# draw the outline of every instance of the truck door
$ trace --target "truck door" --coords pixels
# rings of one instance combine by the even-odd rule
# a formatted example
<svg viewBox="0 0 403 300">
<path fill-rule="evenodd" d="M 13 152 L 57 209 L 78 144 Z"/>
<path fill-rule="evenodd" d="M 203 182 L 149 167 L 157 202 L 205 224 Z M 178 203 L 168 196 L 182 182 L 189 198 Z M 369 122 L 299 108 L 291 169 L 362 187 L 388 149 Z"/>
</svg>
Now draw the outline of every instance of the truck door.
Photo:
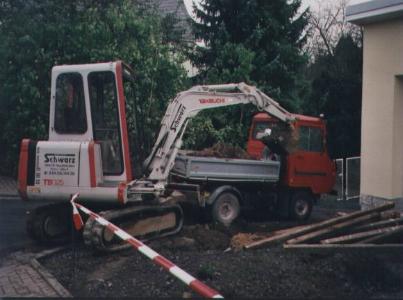
<svg viewBox="0 0 403 300">
<path fill-rule="evenodd" d="M 298 145 L 296 150 L 288 156 L 288 180 L 290 186 L 299 187 L 308 187 L 316 194 L 325 193 L 330 192 L 334 183 L 332 179 L 333 175 L 332 161 L 330 159 L 326 150 L 325 137 L 324 138 L 325 133 L 323 128 L 319 126 L 309 125 L 300 125 L 297 126 L 298 134 Z"/>
<path fill-rule="evenodd" d="M 255 121 L 251 129 L 249 134 L 249 138 L 247 144 L 247 151 L 249 155 L 256 159 L 261 159 L 262 157 L 262 152 L 265 146 L 261 141 L 256 138 L 257 133 L 262 132 L 266 129 L 271 127 L 272 122 L 266 121 Z"/>
</svg>

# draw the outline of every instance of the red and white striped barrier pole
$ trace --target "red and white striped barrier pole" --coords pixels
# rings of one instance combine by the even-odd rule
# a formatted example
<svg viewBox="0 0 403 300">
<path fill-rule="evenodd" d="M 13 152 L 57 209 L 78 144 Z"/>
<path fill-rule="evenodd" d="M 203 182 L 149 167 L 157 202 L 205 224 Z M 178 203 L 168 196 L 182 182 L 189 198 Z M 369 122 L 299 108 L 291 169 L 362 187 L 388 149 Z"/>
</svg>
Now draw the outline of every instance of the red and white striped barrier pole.
<svg viewBox="0 0 403 300">
<path fill-rule="evenodd" d="M 124 241 L 132 245 L 138 251 L 169 272 L 177 278 L 189 286 L 193 290 L 200 295 L 207 298 L 224 298 L 217 291 L 209 287 L 180 268 L 173 263 L 171 261 L 160 255 L 152 249 L 118 227 L 82 205 L 74 202 L 79 197 L 79 193 L 75 193 L 70 200 L 73 208 L 73 220 L 76 230 L 80 230 L 83 226 L 83 222 L 78 210 L 79 209 L 86 214 L 95 219 L 97 222 L 106 227 L 117 236 Z"/>
</svg>

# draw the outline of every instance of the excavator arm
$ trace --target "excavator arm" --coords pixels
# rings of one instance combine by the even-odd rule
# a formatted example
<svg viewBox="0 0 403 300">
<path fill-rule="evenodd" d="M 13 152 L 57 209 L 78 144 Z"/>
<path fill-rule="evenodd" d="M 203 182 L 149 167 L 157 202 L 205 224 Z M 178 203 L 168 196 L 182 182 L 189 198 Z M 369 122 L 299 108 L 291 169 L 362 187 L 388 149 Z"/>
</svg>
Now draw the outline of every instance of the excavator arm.
<svg viewBox="0 0 403 300">
<path fill-rule="evenodd" d="M 260 111 L 264 111 L 284 122 L 290 122 L 294 120 L 293 115 L 283 108 L 274 100 L 255 87 L 242 83 L 236 84 L 208 85 L 196 86 L 186 91 L 179 93 L 170 103 L 162 120 L 159 134 L 149 157 L 145 160 L 144 165 L 147 175 L 147 180 L 157 182 L 156 186 L 163 187 L 174 164 L 179 149 L 181 148 L 183 135 L 189 120 L 203 110 L 233 105 L 253 103 Z"/>
</svg>

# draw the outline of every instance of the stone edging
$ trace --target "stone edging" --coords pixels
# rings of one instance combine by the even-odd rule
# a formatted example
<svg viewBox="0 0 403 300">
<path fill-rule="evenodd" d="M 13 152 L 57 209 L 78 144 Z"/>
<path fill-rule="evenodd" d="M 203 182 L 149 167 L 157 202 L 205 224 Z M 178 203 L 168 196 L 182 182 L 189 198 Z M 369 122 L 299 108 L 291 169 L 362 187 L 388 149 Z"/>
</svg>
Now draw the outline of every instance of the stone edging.
<svg viewBox="0 0 403 300">
<path fill-rule="evenodd" d="M 3 193 L 0 192 L 0 197 L 17 199 L 21 197 L 17 194 Z"/>
<path fill-rule="evenodd" d="M 30 264 L 42 277 L 58 294 L 61 297 L 67 298 L 71 298 L 73 297 L 68 290 L 61 285 L 55 278 L 53 275 L 51 275 L 45 267 L 39 263 L 38 259 L 51 255 L 60 251 L 64 250 L 66 247 L 60 247 L 53 249 L 49 250 L 45 250 L 36 255 L 35 256 L 35 257 L 30 260 Z"/>
</svg>

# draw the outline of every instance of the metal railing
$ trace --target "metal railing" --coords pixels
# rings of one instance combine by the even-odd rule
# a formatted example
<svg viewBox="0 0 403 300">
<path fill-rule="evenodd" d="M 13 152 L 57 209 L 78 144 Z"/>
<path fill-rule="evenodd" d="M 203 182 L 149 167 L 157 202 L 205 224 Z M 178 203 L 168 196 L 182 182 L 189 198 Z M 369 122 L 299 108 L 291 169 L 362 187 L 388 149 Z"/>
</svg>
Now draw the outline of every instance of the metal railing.
<svg viewBox="0 0 403 300">
<path fill-rule="evenodd" d="M 337 192 L 337 200 L 343 200 L 344 192 L 345 194 L 344 185 L 344 161 L 341 157 L 341 159 L 335 159 L 337 170 L 336 178 L 335 189 Z"/>
<path fill-rule="evenodd" d="M 360 193 L 360 157 L 358 156 L 356 157 L 340 158 L 335 160 L 337 167 L 337 174 L 335 188 L 337 192 L 337 200 L 348 200 L 353 199 L 359 197 Z"/>
</svg>

